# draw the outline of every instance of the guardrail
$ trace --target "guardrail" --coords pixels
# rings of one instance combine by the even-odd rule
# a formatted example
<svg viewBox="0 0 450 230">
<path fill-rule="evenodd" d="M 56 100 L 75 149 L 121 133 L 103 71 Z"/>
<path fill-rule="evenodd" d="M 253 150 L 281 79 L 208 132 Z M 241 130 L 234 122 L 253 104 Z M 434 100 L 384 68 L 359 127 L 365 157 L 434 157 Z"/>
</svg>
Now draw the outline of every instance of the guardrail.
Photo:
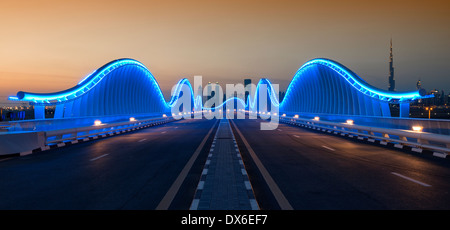
<svg viewBox="0 0 450 230">
<path fill-rule="evenodd" d="M 339 134 L 343 136 L 347 135 L 351 137 L 355 137 L 361 139 L 366 138 L 372 142 L 379 140 L 381 144 L 388 145 L 386 144 L 391 144 L 399 148 L 405 146 L 410 146 L 412 151 L 420 152 L 425 149 L 426 150 L 435 151 L 434 155 L 439 155 L 444 158 L 450 153 L 450 135 L 445 135 L 432 133 L 422 132 L 420 127 L 413 127 L 417 130 L 407 130 L 383 128 L 359 125 L 354 123 L 350 120 L 346 123 L 342 123 L 326 121 L 321 121 L 318 117 L 314 119 L 308 119 L 296 117 L 279 116 L 281 122 L 314 129 L 330 133 Z"/>
<path fill-rule="evenodd" d="M 157 125 L 168 122 L 174 119 L 171 117 L 164 117 L 160 118 L 154 118 L 142 120 L 138 120 L 123 122 L 109 124 L 105 124 L 99 123 L 92 126 L 68 129 L 47 131 L 45 132 L 46 140 L 45 145 L 49 145 L 76 140 L 92 137 L 118 134 L 135 130 L 141 128 Z"/>
<path fill-rule="evenodd" d="M 4 133 L 0 135 L 0 155 L 27 155 L 36 152 L 53 148 L 90 140 L 114 135 L 136 130 L 169 122 L 176 120 L 171 116 L 165 116 L 165 117 L 142 119 L 143 120 L 133 120 L 106 124 L 98 123 L 90 126 L 46 131 L 32 132 L 18 132 Z M 27 137 L 30 136 L 34 138 Z"/>
</svg>

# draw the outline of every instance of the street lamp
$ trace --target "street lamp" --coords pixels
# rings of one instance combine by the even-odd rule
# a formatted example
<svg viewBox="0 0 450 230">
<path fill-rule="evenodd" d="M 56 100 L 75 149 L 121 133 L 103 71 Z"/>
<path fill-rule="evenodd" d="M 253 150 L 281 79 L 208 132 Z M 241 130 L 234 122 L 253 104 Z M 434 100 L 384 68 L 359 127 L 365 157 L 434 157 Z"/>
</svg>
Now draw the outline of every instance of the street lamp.
<svg viewBox="0 0 450 230">
<path fill-rule="evenodd" d="M 431 112 L 433 109 L 432 107 L 425 107 L 425 108 L 429 113 L 428 119 L 429 118 L 430 120 Z"/>
<path fill-rule="evenodd" d="M 414 126 L 412 127 L 413 131 L 420 132 L 422 131 L 423 127 L 419 126 Z"/>
</svg>

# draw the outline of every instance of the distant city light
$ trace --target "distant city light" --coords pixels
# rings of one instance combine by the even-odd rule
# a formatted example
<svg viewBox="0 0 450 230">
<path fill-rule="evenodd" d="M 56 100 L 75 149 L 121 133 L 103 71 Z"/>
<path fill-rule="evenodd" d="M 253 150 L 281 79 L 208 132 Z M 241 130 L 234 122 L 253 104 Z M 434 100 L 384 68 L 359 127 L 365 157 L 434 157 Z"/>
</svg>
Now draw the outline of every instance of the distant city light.
<svg viewBox="0 0 450 230">
<path fill-rule="evenodd" d="M 353 125 L 354 123 L 354 121 L 352 120 L 347 120 L 346 123 L 350 125 Z"/>
<path fill-rule="evenodd" d="M 281 115 L 284 117 L 287 115 L 285 114 Z"/>
<path fill-rule="evenodd" d="M 129 119 L 131 122 L 137 120 L 133 117 L 129 117 L 131 118 Z"/>
<path fill-rule="evenodd" d="M 315 118 L 314 116 L 314 120 L 319 121 L 320 119 L 320 118 L 316 116 Z"/>
<path fill-rule="evenodd" d="M 167 115 L 165 114 L 163 114 L 163 117 L 167 117 Z"/>
<path fill-rule="evenodd" d="M 413 131 L 420 132 L 422 131 L 423 127 L 419 126 L 414 126 L 412 127 Z"/>
<path fill-rule="evenodd" d="M 96 126 L 102 125 L 102 122 L 99 120 L 95 120 L 94 123 L 95 127 Z"/>
<path fill-rule="evenodd" d="M 295 115 L 294 118 L 299 118 L 299 115 Z"/>
</svg>

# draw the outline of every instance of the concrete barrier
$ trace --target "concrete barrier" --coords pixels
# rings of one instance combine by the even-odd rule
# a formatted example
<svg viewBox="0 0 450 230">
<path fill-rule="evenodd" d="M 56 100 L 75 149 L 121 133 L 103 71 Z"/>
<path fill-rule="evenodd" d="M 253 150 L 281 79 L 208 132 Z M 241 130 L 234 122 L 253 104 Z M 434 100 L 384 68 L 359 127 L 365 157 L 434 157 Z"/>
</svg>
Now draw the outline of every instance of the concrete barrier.
<svg viewBox="0 0 450 230">
<path fill-rule="evenodd" d="M 45 132 L 25 132 L 9 133 L 3 132 L 5 133 L 0 133 L 0 155 L 20 154 L 26 152 L 30 152 L 39 147 L 44 146 L 46 141 Z"/>
</svg>

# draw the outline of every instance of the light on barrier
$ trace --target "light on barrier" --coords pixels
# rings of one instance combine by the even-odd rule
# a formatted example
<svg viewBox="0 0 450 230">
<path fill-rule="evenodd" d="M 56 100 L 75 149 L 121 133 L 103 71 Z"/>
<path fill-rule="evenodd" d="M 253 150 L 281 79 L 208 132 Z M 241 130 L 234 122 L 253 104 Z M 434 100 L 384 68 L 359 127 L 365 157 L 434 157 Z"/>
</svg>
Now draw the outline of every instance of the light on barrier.
<svg viewBox="0 0 450 230">
<path fill-rule="evenodd" d="M 295 115 L 294 118 L 299 118 L 299 115 Z"/>
<path fill-rule="evenodd" d="M 95 126 L 98 126 L 102 124 L 100 120 L 95 120 L 94 123 Z"/>
<path fill-rule="evenodd" d="M 136 120 L 134 117 L 130 117 L 129 121 L 130 119 L 130 122 L 132 122 Z"/>
<path fill-rule="evenodd" d="M 412 127 L 413 131 L 420 132 L 422 131 L 423 127 L 419 126 L 414 126 Z"/>
<path fill-rule="evenodd" d="M 320 119 L 320 118 L 316 116 L 315 118 L 314 116 L 314 120 L 319 121 Z"/>
<path fill-rule="evenodd" d="M 353 125 L 354 124 L 353 120 L 347 120 L 346 123 L 350 125 Z"/>
</svg>

